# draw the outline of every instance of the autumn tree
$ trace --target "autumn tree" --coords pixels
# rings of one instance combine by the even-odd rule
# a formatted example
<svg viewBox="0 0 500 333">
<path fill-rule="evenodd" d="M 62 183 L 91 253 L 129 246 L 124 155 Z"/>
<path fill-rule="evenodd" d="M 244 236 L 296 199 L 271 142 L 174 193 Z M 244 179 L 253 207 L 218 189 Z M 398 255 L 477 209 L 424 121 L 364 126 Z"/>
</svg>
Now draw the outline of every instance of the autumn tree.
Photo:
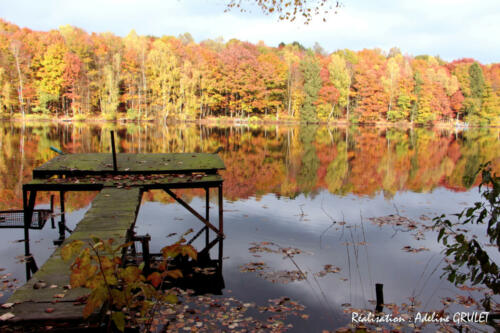
<svg viewBox="0 0 500 333">
<path fill-rule="evenodd" d="M 333 85 L 337 90 L 339 94 L 337 102 L 337 108 L 346 109 L 346 120 L 349 120 L 349 112 L 350 92 L 352 80 L 352 74 L 349 69 L 346 62 L 345 58 L 341 55 L 336 53 L 331 55 L 330 58 L 331 60 L 328 66 L 331 81 Z"/>
<path fill-rule="evenodd" d="M 389 120 L 391 113 L 395 103 L 396 96 L 400 74 L 400 67 L 395 57 L 390 57 L 387 63 L 386 74 L 383 78 L 384 87 L 389 96 L 389 100 L 387 112 L 387 120 Z"/>
<path fill-rule="evenodd" d="M 67 51 L 63 43 L 59 42 L 48 46 L 46 51 L 43 55 L 40 62 L 40 67 L 37 71 L 37 75 L 38 79 L 36 83 L 38 102 L 38 106 L 33 110 L 40 112 L 49 113 L 49 103 L 55 103 L 56 108 L 60 107 L 60 97 L 61 99 L 64 83 L 64 75 L 66 67 L 65 61 L 65 54 Z"/>
<path fill-rule="evenodd" d="M 115 54 L 112 62 L 104 67 L 104 71 L 103 76 L 104 84 L 101 90 L 100 99 L 100 105 L 101 111 L 103 115 L 106 119 L 116 119 L 117 114 L 117 110 L 119 103 L 119 90 L 120 72 L 120 68 L 121 58 L 119 54 Z"/>
<path fill-rule="evenodd" d="M 376 50 L 361 50 L 358 55 L 359 61 L 355 68 L 354 86 L 357 96 L 357 108 L 356 113 L 360 121 L 365 122 L 371 122 L 386 118 L 387 107 L 389 97 L 384 88 L 382 82 L 382 77 L 385 72 L 385 58 Z"/>
<path fill-rule="evenodd" d="M 302 104 L 303 99 L 302 86 L 302 75 L 299 66 L 301 55 L 301 51 L 298 45 L 291 44 L 287 45 L 283 45 L 281 49 L 282 58 L 286 65 L 286 80 L 285 103 L 285 108 L 286 106 L 288 116 L 293 117 L 295 116 L 295 112 L 299 109 Z"/>
<path fill-rule="evenodd" d="M 178 105 L 180 69 L 178 59 L 167 40 L 160 39 L 153 42 L 152 49 L 147 58 L 147 71 L 149 79 L 149 84 L 151 91 L 151 108 L 153 113 L 158 117 L 165 119 L 171 114 L 175 113 Z"/>
</svg>

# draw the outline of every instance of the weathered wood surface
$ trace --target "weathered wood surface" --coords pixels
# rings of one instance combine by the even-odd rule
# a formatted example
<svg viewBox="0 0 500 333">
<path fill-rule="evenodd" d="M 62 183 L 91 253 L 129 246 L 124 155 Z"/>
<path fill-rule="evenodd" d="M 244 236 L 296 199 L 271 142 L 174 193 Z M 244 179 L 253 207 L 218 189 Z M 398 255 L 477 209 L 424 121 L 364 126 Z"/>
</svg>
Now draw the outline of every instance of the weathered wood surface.
<svg viewBox="0 0 500 333">
<path fill-rule="evenodd" d="M 60 155 L 40 166 L 34 169 L 33 174 L 34 178 L 47 177 L 54 175 L 95 175 L 107 173 L 132 174 L 141 174 L 184 173 L 196 172 L 215 173 L 221 169 L 225 169 L 223 161 L 217 154 L 201 153 L 189 153 L 143 154 L 125 153 L 117 154 L 118 172 L 113 172 L 113 166 L 112 155 L 103 153 L 87 153 L 83 154 L 76 154 Z"/>
<path fill-rule="evenodd" d="M 151 175 L 120 175 L 71 177 L 63 178 L 34 179 L 28 183 L 23 185 L 26 190 L 67 191 L 90 190 L 99 190 L 105 187 L 116 187 L 120 188 L 135 187 L 140 187 L 146 190 L 152 189 L 173 188 L 195 188 L 214 187 L 223 182 L 221 175 L 203 174 L 186 175 L 168 174 Z"/>
<path fill-rule="evenodd" d="M 7 302 L 15 304 L 12 308 L 1 312 L 11 312 L 15 316 L 9 321 L 14 322 L 36 320 L 52 320 L 63 319 L 67 320 L 82 319 L 82 306 L 72 305 L 76 300 L 90 292 L 84 288 L 67 289 L 63 287 L 70 284 L 70 262 L 63 261 L 60 255 L 60 248 L 58 248 L 45 263 L 24 286 L 16 290 Z M 98 194 L 92 203 L 92 207 L 87 212 L 72 234 L 64 241 L 63 246 L 74 240 L 89 241 L 93 235 L 105 239 L 113 238 L 117 244 L 126 242 L 127 233 L 134 225 L 141 200 L 142 188 L 135 187 L 128 189 L 105 188 Z M 38 281 L 43 281 L 48 287 L 39 289 L 33 288 Z M 48 308 L 55 308 L 55 312 L 49 313 L 44 312 Z"/>
</svg>

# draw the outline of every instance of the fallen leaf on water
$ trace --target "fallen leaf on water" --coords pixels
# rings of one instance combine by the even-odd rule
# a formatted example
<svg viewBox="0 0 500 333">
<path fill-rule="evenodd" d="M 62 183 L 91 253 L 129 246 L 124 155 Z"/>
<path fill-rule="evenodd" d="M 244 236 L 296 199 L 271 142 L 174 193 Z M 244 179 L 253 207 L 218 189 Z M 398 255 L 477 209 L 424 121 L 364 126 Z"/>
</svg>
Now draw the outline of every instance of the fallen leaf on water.
<svg viewBox="0 0 500 333">
<path fill-rule="evenodd" d="M 324 269 L 321 271 L 314 274 L 315 276 L 319 277 L 323 277 L 329 273 L 337 273 L 341 271 L 341 268 L 334 266 L 330 264 L 326 264 L 328 265 L 324 265 Z"/>
<path fill-rule="evenodd" d="M 269 267 L 263 262 L 250 262 L 250 263 L 240 266 L 240 271 L 243 272 L 254 272 L 259 270 L 263 270 Z"/>
<path fill-rule="evenodd" d="M 401 249 L 404 251 L 411 253 L 415 253 L 423 251 L 429 251 L 429 249 L 424 247 L 416 248 L 414 248 L 410 246 L 405 246 Z"/>
<path fill-rule="evenodd" d="M 286 284 L 290 282 L 306 280 L 307 278 L 307 272 L 303 273 L 297 270 L 289 270 L 291 271 L 283 270 L 278 271 L 268 272 L 262 272 L 258 274 L 265 279 L 274 283 L 281 283 Z"/>
</svg>

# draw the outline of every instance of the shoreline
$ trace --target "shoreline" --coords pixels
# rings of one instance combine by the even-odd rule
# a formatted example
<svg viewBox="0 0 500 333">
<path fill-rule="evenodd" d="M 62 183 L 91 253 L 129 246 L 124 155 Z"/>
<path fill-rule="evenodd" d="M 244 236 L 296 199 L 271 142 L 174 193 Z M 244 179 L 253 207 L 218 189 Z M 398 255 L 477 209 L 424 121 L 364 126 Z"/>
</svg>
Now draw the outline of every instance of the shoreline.
<svg viewBox="0 0 500 333">
<path fill-rule="evenodd" d="M 391 122 L 386 121 L 368 122 L 348 122 L 344 120 L 322 121 L 307 123 L 292 119 L 277 120 L 271 119 L 260 119 L 258 120 L 246 118 L 214 118 L 192 119 L 171 119 L 166 120 L 166 124 L 191 123 L 206 125 L 234 125 L 259 126 L 282 125 L 296 126 L 301 124 L 327 126 L 343 127 L 359 126 L 383 128 L 425 128 L 448 129 L 457 129 L 462 130 L 470 128 L 500 128 L 500 124 L 492 124 L 484 125 L 476 123 L 469 124 L 462 121 L 456 122 L 438 122 L 429 124 L 412 123 L 407 121 Z M 143 123 L 160 123 L 165 121 L 160 119 L 133 120 L 122 118 L 118 118 L 115 120 L 109 120 L 96 117 L 90 117 L 84 120 L 80 119 L 67 118 L 33 117 L 28 116 L 24 118 L 20 117 L 6 117 L 0 118 L 0 121 L 11 122 L 24 122 L 33 123 L 37 122 L 58 123 L 93 123 L 110 124 L 114 123 L 121 124 L 134 123 L 138 124 Z"/>
</svg>

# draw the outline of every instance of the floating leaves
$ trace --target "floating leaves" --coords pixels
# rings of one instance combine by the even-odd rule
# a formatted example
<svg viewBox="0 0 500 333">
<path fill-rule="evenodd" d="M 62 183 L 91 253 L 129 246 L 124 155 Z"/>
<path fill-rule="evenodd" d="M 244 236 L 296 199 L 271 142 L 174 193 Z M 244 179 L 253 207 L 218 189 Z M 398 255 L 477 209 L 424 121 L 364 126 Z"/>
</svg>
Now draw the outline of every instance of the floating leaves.
<svg viewBox="0 0 500 333">
<path fill-rule="evenodd" d="M 424 247 L 416 248 L 414 248 L 410 246 L 404 246 L 402 249 L 403 251 L 411 253 L 416 253 L 424 251 L 429 251 L 429 249 Z"/>
<path fill-rule="evenodd" d="M 305 253 L 301 249 L 290 247 L 284 248 L 277 244 L 273 242 L 264 241 L 262 242 L 255 242 L 251 243 L 252 247 L 249 248 L 249 252 L 254 253 L 273 253 L 282 254 L 286 257 L 292 258 L 296 255 Z"/>
<path fill-rule="evenodd" d="M 265 269 L 270 268 L 263 262 L 251 262 L 244 265 L 240 266 L 240 271 L 243 272 L 250 272 L 261 271 Z"/>
<path fill-rule="evenodd" d="M 255 303 L 246 302 L 230 297 L 220 297 L 208 295 L 193 296 L 193 292 L 174 288 L 165 292 L 178 295 L 179 299 L 178 303 L 160 309 L 157 316 L 152 321 L 151 331 L 174 332 L 181 332 L 185 331 L 198 332 L 284 332 L 294 326 L 285 322 L 289 316 L 297 316 L 303 319 L 307 319 L 309 315 L 302 313 L 306 308 L 299 303 L 287 297 L 282 297 L 268 300 L 266 304 L 257 307 Z M 262 316 L 266 319 L 258 319 L 254 315 Z"/>
<path fill-rule="evenodd" d="M 400 226 L 404 227 L 408 229 L 416 229 L 418 225 L 418 223 L 406 217 L 398 215 L 391 215 L 393 214 L 385 216 L 368 218 L 374 224 L 381 226 L 387 225 Z"/>
<path fill-rule="evenodd" d="M 380 227 L 386 226 L 390 226 L 400 231 L 416 231 L 411 234 L 415 240 L 424 240 L 425 236 L 424 232 L 432 230 L 432 226 L 419 222 L 413 220 L 407 217 L 399 215 L 395 215 L 391 214 L 386 216 L 377 217 L 373 217 L 369 218 L 372 223 Z M 430 218 L 424 215 L 420 216 L 420 220 L 424 221 L 428 221 Z"/>
<path fill-rule="evenodd" d="M 286 284 L 292 282 L 306 280 L 307 278 L 307 272 L 303 272 L 298 270 L 280 270 L 278 271 L 259 272 L 259 275 L 265 279 L 274 283 L 279 283 Z"/>
<path fill-rule="evenodd" d="M 304 253 L 301 249 L 290 247 L 283 247 L 273 242 L 263 241 L 265 242 L 255 242 L 251 243 L 252 247 L 248 248 L 250 253 L 267 253 L 282 254 L 284 259 L 289 259 L 297 269 L 291 270 L 279 270 L 275 271 L 270 269 L 264 262 L 251 262 L 240 267 L 241 272 L 259 272 L 258 275 L 263 278 L 274 283 L 281 283 L 285 284 L 296 281 L 307 280 L 307 273 L 304 273 L 298 266 L 294 259 L 294 256 Z"/>
<path fill-rule="evenodd" d="M 322 271 L 315 273 L 315 276 L 319 277 L 323 277 L 327 275 L 328 274 L 332 274 L 337 273 L 341 271 L 341 268 L 334 266 L 330 264 L 326 264 L 328 265 L 324 265 L 324 269 Z"/>
</svg>

